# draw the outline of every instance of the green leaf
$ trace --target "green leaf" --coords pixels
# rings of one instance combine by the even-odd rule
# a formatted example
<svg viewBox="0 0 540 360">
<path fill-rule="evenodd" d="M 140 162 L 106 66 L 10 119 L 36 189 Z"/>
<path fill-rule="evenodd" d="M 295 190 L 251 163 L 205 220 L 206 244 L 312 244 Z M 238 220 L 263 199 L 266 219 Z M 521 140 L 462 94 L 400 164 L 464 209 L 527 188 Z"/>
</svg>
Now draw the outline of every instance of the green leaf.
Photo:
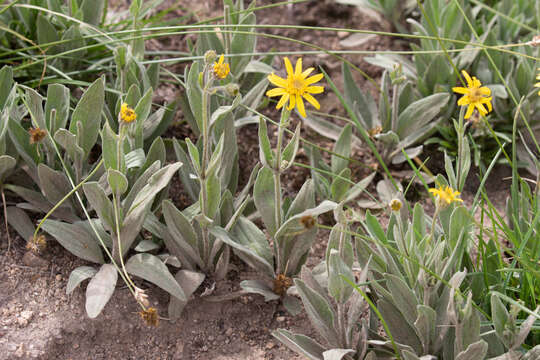
<svg viewBox="0 0 540 360">
<path fill-rule="evenodd" d="M 87 315 L 91 318 L 96 318 L 101 312 L 111 297 L 114 292 L 118 276 L 116 269 L 112 264 L 104 264 L 89 282 L 86 291 L 86 306 L 85 304 Z"/>
<path fill-rule="evenodd" d="M 205 279 L 205 275 L 203 273 L 186 270 L 181 270 L 176 274 L 175 278 L 178 283 L 184 292 L 187 299 L 195 292 Z M 180 316 L 184 308 L 188 301 L 186 300 L 181 300 L 171 295 L 171 297 L 168 308 L 168 314 L 172 321 L 177 320 Z"/>
<path fill-rule="evenodd" d="M 8 155 L 0 155 L 0 184 L 2 184 L 7 177 L 15 167 L 16 163 L 16 160 L 12 157 Z"/>
<path fill-rule="evenodd" d="M 46 220 L 42 226 L 43 230 L 54 236 L 57 241 L 65 248 L 73 254 L 85 260 L 97 263 L 104 263 L 104 261 L 100 246 L 94 234 L 88 232 L 81 222 L 77 222 L 73 224 L 66 223 L 54 220 Z"/>
<path fill-rule="evenodd" d="M 36 33 L 38 42 L 39 45 L 55 42 L 59 40 L 59 33 L 53 25 L 50 20 L 50 19 L 43 15 L 43 13 L 39 13 L 36 20 L 36 25 L 37 29 Z M 58 46 L 50 46 L 45 48 L 46 53 L 49 55 L 55 54 L 57 52 Z"/>
<path fill-rule="evenodd" d="M 350 158 L 351 153 L 352 141 L 352 124 L 347 124 L 343 129 L 335 145 L 334 150 L 335 153 L 342 156 L 342 158 L 332 154 L 331 161 L 331 165 L 332 173 L 336 174 L 340 174 L 348 165 L 349 160 L 343 158 L 348 158 Z"/>
<path fill-rule="evenodd" d="M 405 281 L 397 276 L 392 274 L 385 274 L 386 284 L 388 289 L 392 295 L 394 305 L 398 308 L 402 315 L 410 325 L 413 325 L 418 316 L 417 307 L 420 304 L 414 292 L 410 289 Z"/>
<path fill-rule="evenodd" d="M 422 344 L 414 329 L 408 322 L 400 311 L 391 303 L 387 299 L 382 299 L 377 302 L 377 306 L 388 327 L 393 338 L 396 342 L 410 346 L 417 353 L 422 353 Z"/>
<path fill-rule="evenodd" d="M 259 170 L 257 178 L 254 185 L 253 196 L 255 205 L 261 216 L 263 222 L 270 235 L 273 237 L 277 230 L 277 226 L 275 208 L 275 190 L 273 173 L 268 167 L 264 167 Z"/>
<path fill-rule="evenodd" d="M 0 109 L 3 109 L 6 104 L 13 87 L 13 71 L 11 67 L 6 65 L 0 69 Z"/>
<path fill-rule="evenodd" d="M 450 98 L 450 94 L 446 93 L 437 93 L 439 94 L 434 94 L 421 99 L 411 104 L 399 115 L 398 120 L 397 134 L 398 134 L 401 140 L 414 133 L 434 119 L 447 104 Z"/>
<path fill-rule="evenodd" d="M 52 84 L 48 86 L 47 93 L 47 100 L 45 106 L 45 122 L 51 134 L 55 134 L 60 129 L 65 127 L 67 123 L 69 114 L 70 93 L 68 88 L 60 84 Z"/>
<path fill-rule="evenodd" d="M 104 190 L 98 182 L 88 182 L 83 185 L 83 190 L 87 199 L 89 203 L 96 212 L 100 220 L 105 228 L 110 231 L 116 232 L 115 220 L 112 201 L 111 203 Z"/>
<path fill-rule="evenodd" d="M 62 129 L 57 130 L 54 136 L 55 141 L 65 149 L 67 153 L 74 163 L 81 163 L 84 155 L 84 152 L 82 148 L 78 146 L 77 141 L 77 136 L 67 130 L 62 128 Z"/>
<path fill-rule="evenodd" d="M 187 298 L 179 284 L 169 271 L 167 267 L 158 257 L 145 253 L 137 254 L 131 257 L 125 265 L 126 269 L 129 273 L 142 278 L 156 285 L 169 293 L 173 296 L 182 301 L 187 301 Z"/>
<path fill-rule="evenodd" d="M 306 356 L 310 360 L 323 360 L 323 355 L 322 355 L 325 350 L 325 348 L 314 340 L 304 335 L 299 334 L 295 334 L 283 329 L 279 329 L 271 333 L 272 335 L 292 350 L 296 352 L 301 355 Z"/>
<path fill-rule="evenodd" d="M 27 214 L 23 210 L 19 208 L 14 206 L 6 207 L 7 213 L 7 219 L 9 223 L 24 240 L 28 242 L 28 239 L 32 238 L 35 230 L 34 224 Z"/>
<path fill-rule="evenodd" d="M 112 191 L 119 197 L 127 191 L 128 187 L 128 181 L 125 175 L 119 171 L 111 168 L 108 171 L 107 179 Z"/>
<path fill-rule="evenodd" d="M 230 54 L 241 54 L 252 53 L 255 49 L 257 36 L 253 34 L 247 34 L 247 32 L 252 32 L 254 28 L 244 27 L 242 32 L 236 32 L 232 35 Z M 233 75 L 240 76 L 251 59 L 251 56 L 235 56 L 230 58 L 231 71 Z M 256 19 L 254 12 L 249 12 L 243 16 L 239 24 L 244 26 L 249 25 L 255 25 Z"/>
<path fill-rule="evenodd" d="M 71 187 L 66 177 L 63 172 L 54 170 L 50 168 L 44 164 L 39 164 L 38 169 L 38 176 L 41 190 L 47 199 L 53 204 L 60 202 L 64 196 L 71 191 Z M 63 205 L 70 205 L 69 201 Z"/>
<path fill-rule="evenodd" d="M 334 321 L 335 315 L 330 305 L 326 300 L 326 299 L 310 288 L 300 279 L 294 279 L 294 282 L 301 297 L 307 314 L 311 322 L 314 326 L 330 344 L 334 344 L 338 343 L 338 336 L 334 328 Z"/>
<path fill-rule="evenodd" d="M 279 299 L 280 295 L 276 294 L 268 285 L 266 282 L 259 280 L 245 280 L 240 283 L 240 287 L 247 292 L 252 293 L 258 294 L 264 296 L 265 303 L 266 302 Z"/>
<path fill-rule="evenodd" d="M 120 142 L 120 137 L 115 133 L 107 122 L 106 122 L 101 132 L 102 144 L 102 153 L 104 164 L 106 169 L 113 169 L 118 170 L 122 172 L 126 172 L 126 159 L 124 153 L 123 146 Z"/>
<path fill-rule="evenodd" d="M 105 7 L 105 0 L 83 0 L 80 7 L 83 15 L 83 21 L 94 26 L 100 25 L 103 14 Z"/>
<path fill-rule="evenodd" d="M 351 269 L 341 258 L 337 250 L 331 250 L 330 253 L 328 267 L 328 291 L 336 301 L 343 304 L 349 299 L 352 294 L 354 289 L 343 277 L 352 281 L 354 281 L 354 276 Z"/>
<path fill-rule="evenodd" d="M 141 240 L 134 249 L 135 251 L 140 252 L 148 252 L 159 249 L 161 247 L 159 244 L 152 240 Z"/>
<path fill-rule="evenodd" d="M 71 272 L 67 283 L 66 290 L 66 294 L 68 295 L 73 292 L 74 289 L 83 281 L 89 278 L 91 278 L 97 273 L 96 269 L 90 266 L 79 266 Z"/>
<path fill-rule="evenodd" d="M 484 359 L 487 353 L 488 349 L 488 344 L 484 340 L 480 340 L 468 346 L 466 350 L 461 352 L 456 356 L 456 360 L 473 360 Z"/>
<path fill-rule="evenodd" d="M 353 354 L 356 352 L 352 349 L 330 349 L 332 350 L 328 350 L 323 353 L 323 359 L 326 360 L 342 360 L 344 356 L 348 355 L 349 354 Z"/>
<path fill-rule="evenodd" d="M 8 129 L 10 136 L 10 138 L 13 142 L 18 153 L 31 168 L 35 168 L 40 161 L 36 145 L 30 144 L 29 139 L 29 135 L 27 131 L 18 123 L 11 119 L 8 122 Z"/>
<path fill-rule="evenodd" d="M 274 154 L 271 148 L 270 141 L 268 137 L 267 130 L 267 126 L 265 120 L 264 121 L 261 116 L 259 119 L 259 125 L 258 134 L 259 138 L 260 154 L 259 152 L 261 162 L 265 167 L 270 168 L 274 168 L 275 165 Z"/>
<path fill-rule="evenodd" d="M 191 161 L 191 163 L 196 172 L 199 177 L 202 172 L 201 167 L 200 156 L 198 148 L 195 146 L 189 138 L 186 138 L 186 143 L 190 157 Z"/>
<path fill-rule="evenodd" d="M 168 185 L 172 177 L 181 166 L 181 163 L 173 163 L 161 169 L 155 173 L 148 179 L 148 183 L 135 195 L 133 202 L 126 213 L 122 226 L 120 237 L 122 244 L 123 255 L 128 251 L 142 227 L 145 218 L 153 202 L 156 194 Z"/>
<path fill-rule="evenodd" d="M 350 179 L 351 175 L 351 170 L 348 168 L 344 168 L 332 181 L 330 190 L 331 190 L 332 199 L 340 203 L 346 196 L 348 191 L 351 186 L 351 182 L 344 179 Z"/>
<path fill-rule="evenodd" d="M 219 179 L 215 173 L 206 179 L 207 196 L 206 211 L 206 216 L 211 219 L 215 219 L 221 200 L 221 184 Z M 202 197 L 200 202 L 202 204 Z"/>
<path fill-rule="evenodd" d="M 73 113 L 69 131 L 77 135 L 78 135 L 79 145 L 84 151 L 87 157 L 90 151 L 96 142 L 101 126 L 101 115 L 104 103 L 104 83 L 101 77 L 91 85 L 82 96 L 77 105 Z M 84 134 L 84 138 L 79 138 L 83 135 L 79 133 L 77 126 L 81 123 Z"/>
</svg>

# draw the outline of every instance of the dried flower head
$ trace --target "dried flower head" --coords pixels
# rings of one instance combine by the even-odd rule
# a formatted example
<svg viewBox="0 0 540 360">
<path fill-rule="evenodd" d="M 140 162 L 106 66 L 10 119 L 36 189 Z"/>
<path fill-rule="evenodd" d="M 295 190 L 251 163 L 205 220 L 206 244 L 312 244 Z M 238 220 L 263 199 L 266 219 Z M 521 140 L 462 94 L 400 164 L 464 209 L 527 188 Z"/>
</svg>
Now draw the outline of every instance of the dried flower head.
<svg viewBox="0 0 540 360">
<path fill-rule="evenodd" d="M 300 218 L 300 222 L 306 229 L 310 229 L 314 227 L 316 223 L 316 219 L 313 216 L 307 215 Z"/>
<path fill-rule="evenodd" d="M 141 289 L 137 287 L 135 287 L 135 293 L 134 295 L 137 302 L 141 304 L 145 307 L 149 307 L 150 303 L 149 304 L 148 296 L 143 289 Z"/>
<path fill-rule="evenodd" d="M 210 64 L 214 62 L 217 57 L 217 54 L 215 50 L 209 50 L 205 52 L 204 56 L 205 62 L 206 64 Z"/>
<path fill-rule="evenodd" d="M 389 205 L 392 211 L 399 211 L 402 207 L 402 202 L 398 199 L 392 199 Z"/>
<path fill-rule="evenodd" d="M 464 70 L 462 70 L 462 74 L 465 78 L 467 83 L 467 87 L 453 87 L 453 91 L 459 94 L 465 95 L 458 100 L 458 106 L 468 106 L 464 119 L 470 118 L 475 108 L 479 111 L 481 115 L 487 115 L 492 109 L 491 98 L 491 91 L 488 87 L 482 86 L 481 82 L 474 76 L 471 78 L 469 74 Z M 484 105 L 487 105 L 487 110 Z"/>
<path fill-rule="evenodd" d="M 289 287 L 290 288 L 291 287 L 293 283 L 291 278 L 286 276 L 285 274 L 278 274 L 276 278 L 274 280 L 273 292 L 281 296 L 285 295 Z"/>
<path fill-rule="evenodd" d="M 27 243 L 26 248 L 34 253 L 40 253 L 45 250 L 47 244 L 46 241 L 46 237 L 43 235 L 36 236 L 32 235 L 29 239 Z"/>
<path fill-rule="evenodd" d="M 375 126 L 375 127 L 371 129 L 368 131 L 368 135 L 372 138 L 376 135 L 380 134 L 382 131 L 383 130 L 381 126 Z"/>
<path fill-rule="evenodd" d="M 223 53 L 220 57 L 218 62 L 214 62 L 213 68 L 213 72 L 216 77 L 222 79 L 226 78 L 227 76 L 230 72 L 230 68 L 229 64 L 224 62 L 224 56 Z"/>
<path fill-rule="evenodd" d="M 463 202 L 463 200 L 459 198 L 460 192 L 456 190 L 453 190 L 451 187 L 447 186 L 443 189 L 443 187 L 429 189 L 429 192 L 437 196 L 438 203 L 442 205 L 442 206 L 446 206 L 452 203 L 453 202 Z"/>
<path fill-rule="evenodd" d="M 45 137 L 47 133 L 46 131 L 38 127 L 31 127 L 28 131 L 30 138 L 29 140 L 30 144 L 33 144 L 41 142 Z"/>
<path fill-rule="evenodd" d="M 308 77 L 315 68 L 311 67 L 302 72 L 302 58 L 298 58 L 294 71 L 289 59 L 286 56 L 284 59 L 287 75 L 286 79 L 281 78 L 273 73 L 268 76 L 268 80 L 277 87 L 268 91 L 266 95 L 270 97 L 281 96 L 276 108 L 279 109 L 283 107 L 287 101 L 289 101 L 288 110 L 291 110 L 297 106 L 299 112 L 302 117 L 306 117 L 306 114 L 303 99 L 306 100 L 317 109 L 320 109 L 320 103 L 310 94 L 321 94 L 324 90 L 324 86 L 310 86 L 323 78 L 323 73 Z"/>
<path fill-rule="evenodd" d="M 120 113 L 120 120 L 126 123 L 130 123 L 136 120 L 136 114 L 134 110 L 126 103 L 122 103 Z"/>
<path fill-rule="evenodd" d="M 144 310 L 140 311 L 139 314 L 140 316 L 147 325 L 148 326 L 152 326 L 157 327 L 159 324 L 159 317 L 157 309 L 152 307 L 149 307 Z"/>
</svg>

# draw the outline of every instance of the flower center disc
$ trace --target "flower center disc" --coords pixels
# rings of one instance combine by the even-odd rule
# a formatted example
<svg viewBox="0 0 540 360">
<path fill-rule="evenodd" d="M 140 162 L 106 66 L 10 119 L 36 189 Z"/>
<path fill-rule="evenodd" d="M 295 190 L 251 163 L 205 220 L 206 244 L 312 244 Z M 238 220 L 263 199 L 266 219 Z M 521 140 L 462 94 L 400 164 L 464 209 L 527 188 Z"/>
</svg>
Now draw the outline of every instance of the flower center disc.
<svg viewBox="0 0 540 360">
<path fill-rule="evenodd" d="M 304 92 L 304 88 L 305 88 L 303 79 L 297 78 L 293 78 L 290 82 L 289 87 L 291 95 L 302 95 Z"/>
<path fill-rule="evenodd" d="M 469 93 L 469 97 L 472 102 L 476 102 L 480 101 L 483 97 L 483 96 L 479 88 L 472 88 Z"/>
</svg>

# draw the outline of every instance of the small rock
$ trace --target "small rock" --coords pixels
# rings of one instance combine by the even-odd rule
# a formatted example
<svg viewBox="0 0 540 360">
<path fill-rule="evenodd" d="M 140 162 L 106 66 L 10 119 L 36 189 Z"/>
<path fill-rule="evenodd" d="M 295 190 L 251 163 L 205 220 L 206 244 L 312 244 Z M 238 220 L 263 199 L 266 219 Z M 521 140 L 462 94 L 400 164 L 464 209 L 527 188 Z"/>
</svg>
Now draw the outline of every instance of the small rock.
<svg viewBox="0 0 540 360">
<path fill-rule="evenodd" d="M 80 348 L 79 347 L 79 345 L 80 344 L 77 343 L 73 344 L 73 348 L 76 349 Z"/>
<path fill-rule="evenodd" d="M 15 350 L 14 354 L 17 358 L 21 358 L 25 355 L 24 346 L 23 344 L 20 344 L 16 351 Z"/>
<path fill-rule="evenodd" d="M 346 31 L 338 31 L 337 34 L 338 38 L 343 39 L 349 36 L 350 34 L 350 32 Z"/>
<path fill-rule="evenodd" d="M 58 281 L 61 281 L 62 279 L 62 275 L 61 274 L 57 274 L 55 278 L 57 282 Z"/>
<path fill-rule="evenodd" d="M 34 312 L 29 310 L 24 310 L 26 311 L 22 311 L 17 319 L 18 324 L 23 327 L 28 325 L 29 323 L 29 322 L 33 316 Z"/>
<path fill-rule="evenodd" d="M 275 319 L 279 322 L 283 322 L 287 319 L 283 316 L 280 316 Z"/>
<path fill-rule="evenodd" d="M 208 341 L 214 341 L 215 339 L 215 337 L 213 336 L 209 336 L 208 339 Z"/>
<path fill-rule="evenodd" d="M 267 346 L 265 346 L 267 350 L 273 349 L 272 348 L 276 345 L 272 342 L 270 342 L 265 345 Z"/>
<path fill-rule="evenodd" d="M 48 264 L 48 262 L 33 253 L 29 251 L 24 255 L 22 260 L 24 264 L 25 265 L 31 267 L 46 267 Z"/>
<path fill-rule="evenodd" d="M 231 336 L 233 334 L 233 330 L 232 328 L 228 328 L 225 333 L 227 336 Z"/>
</svg>

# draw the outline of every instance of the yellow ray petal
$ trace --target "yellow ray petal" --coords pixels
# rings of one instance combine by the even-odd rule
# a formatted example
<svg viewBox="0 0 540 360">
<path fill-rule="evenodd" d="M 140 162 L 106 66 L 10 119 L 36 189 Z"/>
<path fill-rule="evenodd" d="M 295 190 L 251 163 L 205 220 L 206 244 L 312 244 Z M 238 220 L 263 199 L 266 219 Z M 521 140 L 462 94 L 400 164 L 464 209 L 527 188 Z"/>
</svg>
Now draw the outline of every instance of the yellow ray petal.
<svg viewBox="0 0 540 360">
<path fill-rule="evenodd" d="M 307 86 L 317 82 L 321 80 L 324 76 L 323 74 L 317 74 L 315 75 L 310 77 L 305 80 L 305 85 Z"/>
<path fill-rule="evenodd" d="M 296 95 L 296 105 L 301 116 L 305 118 L 306 117 L 306 113 L 304 103 L 301 96 L 300 95 Z"/>
<path fill-rule="evenodd" d="M 479 90 L 482 95 L 489 96 L 491 95 L 491 91 L 490 88 L 483 86 L 485 87 L 480 87 Z"/>
<path fill-rule="evenodd" d="M 468 96 L 464 96 L 459 99 L 457 104 L 460 106 L 462 106 L 467 105 L 471 103 L 470 98 Z"/>
<path fill-rule="evenodd" d="M 318 110 L 320 109 L 320 105 L 318 101 L 311 95 L 309 93 L 305 93 L 303 96 L 308 102 Z"/>
<path fill-rule="evenodd" d="M 307 88 L 306 86 L 305 92 L 313 94 L 318 94 L 323 92 L 324 91 L 324 87 L 322 86 L 308 86 Z"/>
<path fill-rule="evenodd" d="M 284 61 L 287 73 L 288 76 L 292 76 L 294 73 L 293 74 L 293 69 L 292 65 L 290 61 L 286 56 L 284 59 Z"/>
<path fill-rule="evenodd" d="M 311 73 L 314 69 L 315 68 L 311 67 L 309 68 L 308 68 L 301 73 L 303 74 L 301 74 L 303 79 L 304 79 L 311 74 Z"/>
<path fill-rule="evenodd" d="M 473 104 L 469 104 L 468 108 L 467 109 L 466 113 L 464 117 L 466 119 L 470 118 L 473 112 L 475 107 L 474 106 Z"/>
<path fill-rule="evenodd" d="M 473 86 L 473 82 L 469 74 L 464 70 L 462 70 L 462 74 L 465 78 L 467 83 L 467 85 L 469 88 Z"/>
<path fill-rule="evenodd" d="M 281 109 L 290 97 L 288 93 L 285 93 L 281 98 L 278 103 L 276 107 L 276 109 Z"/>
<path fill-rule="evenodd" d="M 271 97 L 273 97 L 286 94 L 287 93 L 285 89 L 283 88 L 276 88 L 269 90 L 266 92 L 266 96 Z"/>
<path fill-rule="evenodd" d="M 272 73 L 273 74 L 268 75 L 268 80 L 274 85 L 280 87 L 286 88 L 287 86 L 287 80 L 280 77 Z"/>
<path fill-rule="evenodd" d="M 295 106 L 296 102 L 296 97 L 294 96 L 290 96 L 289 99 L 289 104 L 287 108 L 288 110 L 292 110 Z"/>
<path fill-rule="evenodd" d="M 295 74 L 296 76 L 300 76 L 302 73 L 302 58 L 299 58 L 296 63 L 295 70 Z"/>
<path fill-rule="evenodd" d="M 453 92 L 455 92 L 459 94 L 467 94 L 469 93 L 469 89 L 468 88 L 460 87 L 454 87 L 452 88 Z"/>
</svg>

